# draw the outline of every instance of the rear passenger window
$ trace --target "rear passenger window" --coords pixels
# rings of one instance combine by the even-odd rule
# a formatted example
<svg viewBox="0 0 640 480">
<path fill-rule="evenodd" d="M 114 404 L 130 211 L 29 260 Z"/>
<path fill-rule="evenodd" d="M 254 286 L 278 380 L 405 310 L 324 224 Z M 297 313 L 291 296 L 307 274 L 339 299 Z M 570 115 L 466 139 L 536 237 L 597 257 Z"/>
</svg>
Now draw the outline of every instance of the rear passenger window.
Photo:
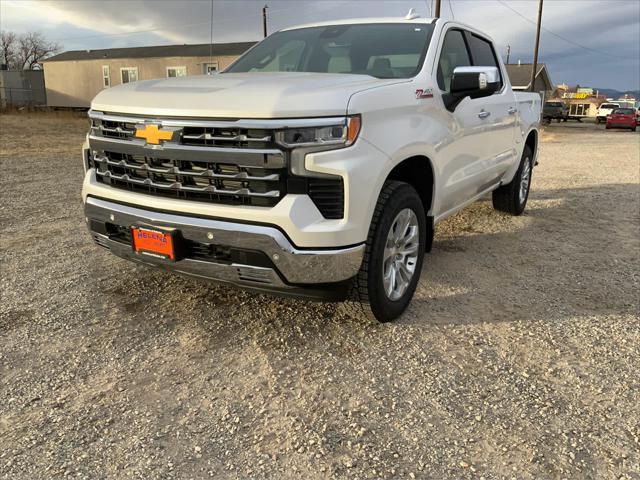
<svg viewBox="0 0 640 480">
<path fill-rule="evenodd" d="M 454 69 L 460 66 L 470 66 L 471 62 L 464 38 L 462 32 L 458 30 L 449 30 L 445 36 L 438 65 L 437 74 L 438 85 L 440 89 L 449 92 Z"/>
<path fill-rule="evenodd" d="M 494 51 L 491 43 L 473 34 L 468 34 L 467 39 L 468 39 L 474 66 L 489 66 L 498 68 L 500 75 L 500 86 L 502 86 L 502 74 Z"/>
</svg>

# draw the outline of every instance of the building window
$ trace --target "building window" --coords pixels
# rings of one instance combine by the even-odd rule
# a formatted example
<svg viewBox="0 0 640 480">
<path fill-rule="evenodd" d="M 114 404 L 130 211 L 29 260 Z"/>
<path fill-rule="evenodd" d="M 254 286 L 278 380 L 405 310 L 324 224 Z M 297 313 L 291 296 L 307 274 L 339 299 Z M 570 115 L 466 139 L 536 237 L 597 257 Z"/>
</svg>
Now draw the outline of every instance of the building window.
<svg viewBox="0 0 640 480">
<path fill-rule="evenodd" d="M 187 75 L 187 71 L 186 66 L 178 66 L 174 67 L 167 67 L 167 77 L 180 77 L 185 76 Z"/>
<path fill-rule="evenodd" d="M 120 69 L 121 77 L 121 81 L 123 84 L 126 83 L 134 82 L 138 80 L 138 67 L 126 67 Z"/>
<path fill-rule="evenodd" d="M 218 65 L 217 61 L 212 63 L 203 63 L 203 74 L 209 75 L 214 73 L 218 71 Z"/>
<path fill-rule="evenodd" d="M 569 114 L 572 116 L 587 116 L 589 111 L 590 104 L 572 104 L 570 105 Z"/>
<path fill-rule="evenodd" d="M 102 66 L 102 68 L 103 88 L 107 88 L 110 87 L 110 80 L 109 67 L 107 66 Z"/>
</svg>

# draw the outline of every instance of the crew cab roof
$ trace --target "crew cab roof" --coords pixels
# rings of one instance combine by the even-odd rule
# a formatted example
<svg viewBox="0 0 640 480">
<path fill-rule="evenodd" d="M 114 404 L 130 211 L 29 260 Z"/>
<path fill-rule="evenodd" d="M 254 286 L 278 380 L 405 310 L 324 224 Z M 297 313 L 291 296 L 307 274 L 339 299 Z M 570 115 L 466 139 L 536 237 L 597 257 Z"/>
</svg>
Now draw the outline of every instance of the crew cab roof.
<svg viewBox="0 0 640 480">
<path fill-rule="evenodd" d="M 407 19 L 400 17 L 377 17 L 373 18 L 360 18 L 340 20 L 335 20 L 311 23 L 287 27 L 280 30 L 281 31 L 286 31 L 304 28 L 314 27 L 346 25 L 365 24 L 375 24 L 373 23 L 387 24 L 391 23 L 396 24 L 432 24 L 438 19 L 434 18 L 419 18 Z"/>
</svg>

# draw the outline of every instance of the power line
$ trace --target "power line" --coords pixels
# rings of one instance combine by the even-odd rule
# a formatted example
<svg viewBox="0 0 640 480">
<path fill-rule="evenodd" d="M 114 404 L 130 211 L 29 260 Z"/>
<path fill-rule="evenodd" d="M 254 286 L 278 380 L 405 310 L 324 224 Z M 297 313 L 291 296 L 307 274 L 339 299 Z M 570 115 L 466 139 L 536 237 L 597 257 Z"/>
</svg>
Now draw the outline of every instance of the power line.
<svg viewBox="0 0 640 480">
<path fill-rule="evenodd" d="M 628 57 L 624 57 L 615 55 L 605 52 L 594 49 L 578 43 L 554 32 L 543 27 L 541 29 L 550 34 L 566 42 L 583 49 L 598 54 L 621 59 L 628 59 Z M 530 19 L 522 14 L 518 11 L 513 8 L 502 0 L 496 0 L 501 4 L 528 22 L 537 25 L 537 22 Z"/>
</svg>

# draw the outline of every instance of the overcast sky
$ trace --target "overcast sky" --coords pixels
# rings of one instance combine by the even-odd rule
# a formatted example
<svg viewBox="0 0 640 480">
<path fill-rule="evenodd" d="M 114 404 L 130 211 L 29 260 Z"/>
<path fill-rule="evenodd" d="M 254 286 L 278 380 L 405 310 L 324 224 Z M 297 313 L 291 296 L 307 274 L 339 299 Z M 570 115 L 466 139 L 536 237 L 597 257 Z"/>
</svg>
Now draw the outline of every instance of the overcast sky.
<svg viewBox="0 0 640 480">
<path fill-rule="evenodd" d="M 20 33 L 37 29 L 69 50 L 184 43 L 209 43 L 211 0 L 54 0 L 50 1 L 0 0 L 0 22 L 2 29 Z M 640 90 L 640 0 L 545 0 L 544 7 L 540 59 L 547 64 L 553 82 L 625 90 Z M 442 16 L 462 21 L 488 33 L 494 38 L 505 60 L 507 45 L 511 45 L 511 63 L 532 61 L 538 0 L 442 0 Z M 430 16 L 431 0 L 340 1 L 328 0 L 268 0 L 269 33 L 286 26 L 332 19 L 380 16 L 404 16 L 411 6 L 422 16 Z M 262 35 L 262 7 L 266 1 L 236 0 L 214 0 L 214 43 L 259 40 Z"/>
</svg>

